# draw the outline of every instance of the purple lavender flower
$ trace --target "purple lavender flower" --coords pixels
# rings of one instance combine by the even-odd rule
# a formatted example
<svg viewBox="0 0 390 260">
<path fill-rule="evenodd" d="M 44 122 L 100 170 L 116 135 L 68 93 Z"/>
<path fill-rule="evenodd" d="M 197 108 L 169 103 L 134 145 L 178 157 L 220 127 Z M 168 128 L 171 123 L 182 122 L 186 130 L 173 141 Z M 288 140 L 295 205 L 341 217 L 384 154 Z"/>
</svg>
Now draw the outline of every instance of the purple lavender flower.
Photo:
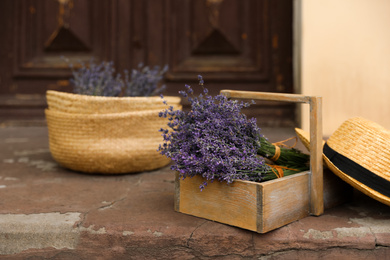
<svg viewBox="0 0 390 260">
<path fill-rule="evenodd" d="M 171 107 L 160 113 L 160 117 L 168 118 L 168 129 L 160 129 L 164 142 L 159 148 L 160 153 L 172 159 L 174 163 L 171 169 L 179 172 L 181 178 L 185 178 L 200 175 L 206 180 L 200 187 L 201 191 L 210 182 L 216 180 L 231 183 L 236 179 L 255 181 L 260 181 L 269 168 L 265 163 L 264 158 L 256 155 L 260 145 L 260 140 L 262 136 L 254 118 L 248 120 L 241 109 L 250 105 L 248 103 L 229 100 L 223 95 L 212 96 L 208 95 L 208 91 L 204 88 L 203 93 L 196 97 L 192 95 L 193 91 L 191 87 L 186 84 L 186 90 L 179 93 L 191 103 L 191 110 L 187 112 L 180 110 L 175 110 Z M 203 78 L 199 75 L 199 84 L 203 87 Z"/>
<path fill-rule="evenodd" d="M 152 70 L 147 66 L 143 67 L 142 63 L 138 65 L 139 70 L 133 69 L 130 76 L 128 71 L 125 71 L 124 94 L 126 96 L 148 96 L 159 95 L 165 90 L 166 86 L 164 85 L 159 86 L 159 82 L 163 79 L 163 75 L 168 69 L 167 64 L 160 72 L 160 66 L 155 66 Z"/>
<path fill-rule="evenodd" d="M 84 63 L 80 62 L 81 64 L 81 68 L 77 70 L 72 71 L 74 77 L 70 81 L 74 86 L 74 93 L 87 95 L 102 96 L 118 96 L 121 94 L 123 83 L 121 79 L 120 74 L 114 77 L 115 70 L 113 66 L 113 62 L 103 62 L 99 64 L 95 64 L 92 59 L 88 68 Z"/>
<path fill-rule="evenodd" d="M 115 71 L 113 62 L 103 62 L 97 65 L 92 59 L 88 66 L 80 61 L 81 66 L 78 70 L 74 70 L 73 64 L 69 64 L 70 68 L 72 69 L 73 77 L 70 81 L 75 86 L 73 92 L 77 94 L 100 96 L 149 96 L 161 94 L 166 89 L 166 85 L 160 85 L 159 82 L 163 79 L 163 75 L 168 69 L 167 64 L 160 72 L 160 68 L 157 66 L 151 69 L 147 66 L 139 65 L 139 70 L 133 70 L 130 76 L 128 71 L 124 70 L 124 81 L 119 73 L 115 75 Z M 64 58 L 65 61 L 69 63 L 68 59 Z"/>
</svg>

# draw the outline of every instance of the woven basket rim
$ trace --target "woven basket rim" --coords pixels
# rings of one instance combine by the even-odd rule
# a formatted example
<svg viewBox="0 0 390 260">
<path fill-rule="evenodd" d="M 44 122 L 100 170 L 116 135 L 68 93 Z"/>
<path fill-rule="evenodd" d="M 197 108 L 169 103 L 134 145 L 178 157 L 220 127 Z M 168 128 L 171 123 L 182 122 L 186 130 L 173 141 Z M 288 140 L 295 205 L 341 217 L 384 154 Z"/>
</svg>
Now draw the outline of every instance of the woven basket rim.
<svg viewBox="0 0 390 260">
<path fill-rule="evenodd" d="M 45 109 L 45 113 L 47 113 L 64 117 L 75 118 L 95 119 L 108 118 L 125 118 L 130 116 L 134 116 L 141 117 L 153 114 L 155 114 L 157 118 L 159 113 L 160 112 L 164 110 L 160 109 L 155 109 L 136 111 L 132 111 L 115 113 L 95 114 L 70 113 L 49 109 Z"/>
<path fill-rule="evenodd" d="M 139 111 L 155 109 L 165 110 L 169 106 L 177 107 L 181 107 L 181 97 L 167 96 L 163 98 L 155 96 L 149 97 L 112 97 L 92 96 L 61 92 L 52 90 L 48 90 L 46 94 L 47 107 L 51 110 L 62 111 L 60 112 L 79 114 L 106 114 L 119 113 L 133 111 Z"/>
<path fill-rule="evenodd" d="M 143 101 L 157 99 L 160 103 L 162 99 L 160 96 L 147 96 L 127 97 L 129 96 L 123 97 L 115 97 L 97 96 L 78 94 L 60 91 L 52 90 L 47 90 L 45 95 L 61 96 L 74 100 L 89 100 L 106 102 L 107 101 L 114 101 L 127 100 L 138 101 L 136 100 Z M 164 99 L 168 99 L 172 102 L 176 101 L 180 102 L 181 98 L 177 96 L 164 96 Z"/>
</svg>

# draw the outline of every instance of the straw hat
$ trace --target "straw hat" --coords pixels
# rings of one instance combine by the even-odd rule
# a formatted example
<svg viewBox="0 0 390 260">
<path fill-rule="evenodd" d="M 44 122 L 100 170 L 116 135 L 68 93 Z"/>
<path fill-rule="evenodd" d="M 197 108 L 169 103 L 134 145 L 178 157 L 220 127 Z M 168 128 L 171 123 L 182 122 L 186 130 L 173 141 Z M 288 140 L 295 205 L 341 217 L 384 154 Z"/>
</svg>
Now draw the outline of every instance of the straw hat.
<svg viewBox="0 0 390 260">
<path fill-rule="evenodd" d="M 390 206 L 390 131 L 375 123 L 362 118 L 356 117 L 345 121 L 330 137 L 323 146 L 323 157 L 325 162 L 329 169 L 342 179 L 355 188 L 367 195 L 381 202 Z M 304 145 L 309 149 L 310 138 L 307 132 L 297 128 L 296 133 Z"/>
</svg>

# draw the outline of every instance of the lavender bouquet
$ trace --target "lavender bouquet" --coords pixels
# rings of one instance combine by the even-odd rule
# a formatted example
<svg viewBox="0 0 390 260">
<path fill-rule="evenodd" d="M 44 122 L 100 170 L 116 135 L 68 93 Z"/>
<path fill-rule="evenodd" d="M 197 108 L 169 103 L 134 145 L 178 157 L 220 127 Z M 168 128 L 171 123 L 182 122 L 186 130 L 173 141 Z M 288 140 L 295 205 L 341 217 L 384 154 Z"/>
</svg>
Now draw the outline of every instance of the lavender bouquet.
<svg viewBox="0 0 390 260">
<path fill-rule="evenodd" d="M 100 96 L 111 96 L 115 97 L 120 96 L 127 96 L 131 97 L 138 96 L 151 96 L 160 94 L 166 89 L 165 85 L 160 85 L 159 82 L 163 79 L 163 75 L 168 69 L 167 64 L 161 71 L 159 66 L 156 66 L 152 69 L 147 66 L 139 65 L 138 70 L 134 68 L 130 76 L 128 71 L 124 70 L 124 79 L 122 79 L 120 72 L 115 75 L 115 71 L 113 62 L 108 62 L 104 61 L 97 65 L 92 59 L 87 65 L 80 61 L 81 66 L 78 70 L 73 70 L 73 64 L 68 64 L 72 69 L 73 78 L 69 81 L 75 86 L 73 92 L 77 94 Z"/>
<path fill-rule="evenodd" d="M 196 98 L 193 94 L 193 89 L 186 84 L 186 90 L 178 92 L 191 103 L 191 110 L 187 112 L 180 110 L 173 110 L 172 105 L 158 115 L 169 120 L 168 129 L 160 129 L 164 142 L 159 147 L 160 153 L 172 159 L 174 163 L 171 167 L 172 170 L 178 171 L 181 178 L 192 177 L 196 175 L 202 176 L 205 180 L 199 189 L 203 190 L 209 182 L 216 180 L 231 183 L 236 179 L 246 180 L 259 182 L 272 179 L 308 169 L 308 164 L 309 157 L 292 149 L 285 149 L 278 157 L 284 162 L 293 162 L 294 169 L 289 165 L 271 165 L 266 163 L 265 157 L 272 158 L 275 152 L 275 147 L 261 134 L 255 118 L 247 119 L 246 115 L 241 113 L 241 109 L 250 105 L 249 103 L 235 100 L 228 100 L 226 96 L 221 95 L 213 96 L 208 95 L 208 91 L 204 86 L 204 81 L 199 75 L 199 83 L 203 89 L 203 94 L 199 94 Z M 303 157 L 302 161 L 296 162 L 294 156 Z"/>
</svg>

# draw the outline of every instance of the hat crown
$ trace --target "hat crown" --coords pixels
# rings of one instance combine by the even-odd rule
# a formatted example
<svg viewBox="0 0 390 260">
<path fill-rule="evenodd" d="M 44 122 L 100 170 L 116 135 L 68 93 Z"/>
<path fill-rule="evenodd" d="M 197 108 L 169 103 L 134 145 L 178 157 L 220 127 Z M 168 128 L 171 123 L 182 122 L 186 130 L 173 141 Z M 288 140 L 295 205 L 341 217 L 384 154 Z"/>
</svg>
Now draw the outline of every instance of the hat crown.
<svg viewBox="0 0 390 260">
<path fill-rule="evenodd" d="M 390 180 L 390 131 L 375 123 L 363 118 L 355 117 L 346 121 L 332 134 L 327 142 L 328 145 L 335 151 L 374 173 L 386 179 Z"/>
</svg>

